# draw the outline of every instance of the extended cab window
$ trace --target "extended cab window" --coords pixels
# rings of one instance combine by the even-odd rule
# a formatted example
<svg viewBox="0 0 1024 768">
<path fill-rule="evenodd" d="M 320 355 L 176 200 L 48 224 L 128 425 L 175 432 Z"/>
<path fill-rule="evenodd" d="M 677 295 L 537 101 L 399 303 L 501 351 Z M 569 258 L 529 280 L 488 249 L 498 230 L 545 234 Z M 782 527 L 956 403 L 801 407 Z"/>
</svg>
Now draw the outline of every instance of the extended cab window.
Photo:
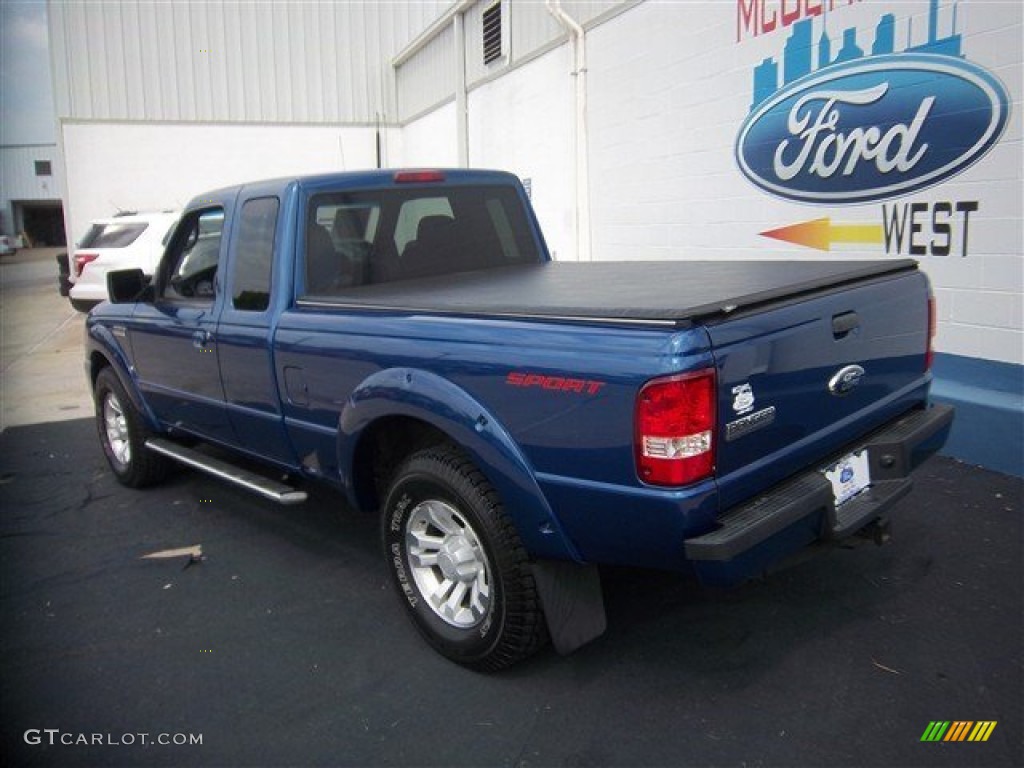
<svg viewBox="0 0 1024 768">
<path fill-rule="evenodd" d="M 250 199 L 242 206 L 235 249 L 233 273 L 233 304 L 236 309 L 258 311 L 266 310 L 269 304 L 274 242 L 279 205 L 277 197 Z"/>
<path fill-rule="evenodd" d="M 186 214 L 175 232 L 167 257 L 165 269 L 166 278 L 162 293 L 163 298 L 212 301 L 215 295 L 216 278 L 224 218 L 224 213 L 220 207 Z"/>
<path fill-rule="evenodd" d="M 373 191 L 317 194 L 310 199 L 306 225 L 306 293 L 332 295 L 357 286 L 536 262 L 541 258 L 521 201 L 512 186 L 431 186 Z"/>
</svg>

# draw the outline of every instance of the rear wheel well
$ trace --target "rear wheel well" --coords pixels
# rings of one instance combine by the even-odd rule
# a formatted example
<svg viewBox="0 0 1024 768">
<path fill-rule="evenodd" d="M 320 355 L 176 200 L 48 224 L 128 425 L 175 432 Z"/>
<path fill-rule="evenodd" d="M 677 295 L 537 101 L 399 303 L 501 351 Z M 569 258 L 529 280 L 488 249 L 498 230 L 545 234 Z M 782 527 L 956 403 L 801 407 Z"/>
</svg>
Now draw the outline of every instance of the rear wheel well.
<svg viewBox="0 0 1024 768">
<path fill-rule="evenodd" d="M 360 440 L 355 453 L 353 464 L 353 478 L 355 495 L 361 507 L 368 510 L 375 510 L 380 508 L 395 470 L 409 455 L 428 447 L 454 442 L 445 432 L 426 422 L 411 417 L 395 416 L 380 419 L 367 428 Z"/>
</svg>

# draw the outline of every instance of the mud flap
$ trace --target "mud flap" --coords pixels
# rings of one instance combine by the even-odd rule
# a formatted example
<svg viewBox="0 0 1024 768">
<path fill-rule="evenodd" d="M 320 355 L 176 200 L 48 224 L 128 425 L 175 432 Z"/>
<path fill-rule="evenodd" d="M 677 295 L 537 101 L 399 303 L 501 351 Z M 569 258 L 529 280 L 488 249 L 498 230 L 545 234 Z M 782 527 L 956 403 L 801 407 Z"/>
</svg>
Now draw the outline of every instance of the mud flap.
<svg viewBox="0 0 1024 768">
<path fill-rule="evenodd" d="M 563 561 L 543 560 L 532 563 L 533 573 L 554 648 L 559 654 L 567 655 L 603 634 L 607 625 L 598 567 L 594 565 L 581 565 Z"/>
</svg>

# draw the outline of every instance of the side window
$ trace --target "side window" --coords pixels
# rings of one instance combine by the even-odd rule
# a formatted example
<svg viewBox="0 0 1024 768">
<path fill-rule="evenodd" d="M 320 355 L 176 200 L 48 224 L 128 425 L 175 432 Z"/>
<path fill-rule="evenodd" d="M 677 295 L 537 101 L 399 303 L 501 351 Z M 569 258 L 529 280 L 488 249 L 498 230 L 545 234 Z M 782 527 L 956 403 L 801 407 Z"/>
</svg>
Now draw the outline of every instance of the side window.
<svg viewBox="0 0 1024 768">
<path fill-rule="evenodd" d="M 216 277 L 224 217 L 221 207 L 186 214 L 175 233 L 168 256 L 163 298 L 212 301 L 215 295 Z"/>
<path fill-rule="evenodd" d="M 238 234 L 235 250 L 233 272 L 233 305 L 237 310 L 264 311 L 269 305 L 273 252 L 279 203 L 276 197 L 249 199 L 242 207 L 238 228 Z"/>
</svg>

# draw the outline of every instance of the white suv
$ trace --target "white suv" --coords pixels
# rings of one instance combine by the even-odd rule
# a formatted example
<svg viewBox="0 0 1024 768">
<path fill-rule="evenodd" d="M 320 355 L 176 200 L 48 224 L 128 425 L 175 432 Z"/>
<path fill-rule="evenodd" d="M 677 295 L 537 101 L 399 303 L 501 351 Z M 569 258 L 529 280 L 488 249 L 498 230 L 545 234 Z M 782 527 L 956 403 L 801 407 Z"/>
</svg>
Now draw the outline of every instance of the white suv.
<svg viewBox="0 0 1024 768">
<path fill-rule="evenodd" d="M 70 301 L 75 310 L 86 312 L 100 302 L 108 299 L 106 280 L 107 273 L 114 270 L 140 268 L 147 275 L 151 276 L 159 261 L 180 214 L 180 210 L 143 213 L 126 213 L 92 222 L 86 234 L 78 244 L 70 261 Z"/>
</svg>

